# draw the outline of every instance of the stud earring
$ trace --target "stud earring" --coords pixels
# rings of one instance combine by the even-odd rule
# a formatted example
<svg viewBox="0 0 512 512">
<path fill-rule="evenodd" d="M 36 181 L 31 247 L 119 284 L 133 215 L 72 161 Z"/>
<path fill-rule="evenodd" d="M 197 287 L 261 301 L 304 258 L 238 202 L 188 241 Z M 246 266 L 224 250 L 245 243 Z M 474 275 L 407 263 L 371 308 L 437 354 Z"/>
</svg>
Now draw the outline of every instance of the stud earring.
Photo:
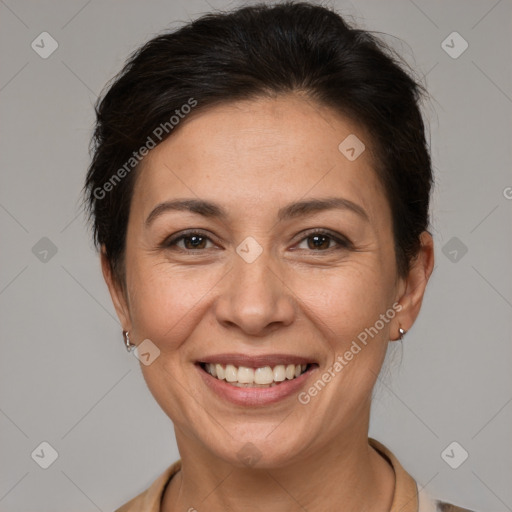
<svg viewBox="0 0 512 512">
<path fill-rule="evenodd" d="M 397 338 L 401 341 L 402 340 L 404 335 L 405 335 L 407 331 L 406 331 L 400 327 L 399 328 L 399 338 Z"/>
</svg>

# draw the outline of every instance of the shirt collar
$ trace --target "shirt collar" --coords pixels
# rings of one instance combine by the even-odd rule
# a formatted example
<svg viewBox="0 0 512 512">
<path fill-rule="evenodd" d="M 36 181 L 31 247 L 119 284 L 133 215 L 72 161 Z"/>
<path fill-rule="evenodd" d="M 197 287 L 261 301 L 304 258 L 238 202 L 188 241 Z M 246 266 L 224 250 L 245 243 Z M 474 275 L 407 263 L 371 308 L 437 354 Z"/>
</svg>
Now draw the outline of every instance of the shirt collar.
<svg viewBox="0 0 512 512">
<path fill-rule="evenodd" d="M 391 510 L 394 512 L 418 512 L 418 496 L 417 485 L 414 479 L 406 472 L 392 452 L 379 442 L 370 437 L 367 442 L 389 462 L 393 469 L 395 474 L 395 486 Z M 116 512 L 160 512 L 161 504 L 166 486 L 170 480 L 181 468 L 181 460 L 178 460 L 164 471 L 152 484 L 148 489 L 137 496 L 115 511 Z"/>
</svg>

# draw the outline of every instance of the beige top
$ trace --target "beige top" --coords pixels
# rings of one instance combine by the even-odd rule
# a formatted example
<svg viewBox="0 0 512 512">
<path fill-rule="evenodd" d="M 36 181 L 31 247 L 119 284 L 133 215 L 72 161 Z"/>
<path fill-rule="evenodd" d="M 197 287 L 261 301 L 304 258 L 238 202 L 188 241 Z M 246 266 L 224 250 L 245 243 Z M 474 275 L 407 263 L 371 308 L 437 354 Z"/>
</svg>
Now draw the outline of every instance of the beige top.
<svg viewBox="0 0 512 512">
<path fill-rule="evenodd" d="M 381 454 L 392 465 L 395 475 L 395 487 L 392 504 L 391 512 L 473 512 L 437 500 L 433 500 L 422 491 L 418 493 L 418 488 L 416 482 L 405 470 L 393 454 L 384 445 L 369 437 L 369 444 Z M 119 508 L 114 512 L 161 512 L 161 503 L 166 485 L 170 480 L 181 468 L 181 460 L 178 460 L 164 471 L 153 483 L 149 488 Z"/>
</svg>

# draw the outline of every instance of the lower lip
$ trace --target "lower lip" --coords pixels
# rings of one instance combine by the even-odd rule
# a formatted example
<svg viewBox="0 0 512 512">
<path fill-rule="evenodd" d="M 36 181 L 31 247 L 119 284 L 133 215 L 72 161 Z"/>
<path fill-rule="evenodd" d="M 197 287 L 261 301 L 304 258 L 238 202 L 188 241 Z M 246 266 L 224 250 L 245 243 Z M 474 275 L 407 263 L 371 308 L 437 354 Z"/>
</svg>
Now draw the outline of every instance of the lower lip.
<svg viewBox="0 0 512 512">
<path fill-rule="evenodd" d="M 313 366 L 309 368 L 300 376 L 290 380 L 286 380 L 274 386 L 264 388 L 238 387 L 230 384 L 224 380 L 220 380 L 214 377 L 207 372 L 198 364 L 195 365 L 206 385 L 216 394 L 222 398 L 236 405 L 247 406 L 256 406 L 273 404 L 298 393 L 305 384 L 307 380 L 317 367 Z"/>
</svg>

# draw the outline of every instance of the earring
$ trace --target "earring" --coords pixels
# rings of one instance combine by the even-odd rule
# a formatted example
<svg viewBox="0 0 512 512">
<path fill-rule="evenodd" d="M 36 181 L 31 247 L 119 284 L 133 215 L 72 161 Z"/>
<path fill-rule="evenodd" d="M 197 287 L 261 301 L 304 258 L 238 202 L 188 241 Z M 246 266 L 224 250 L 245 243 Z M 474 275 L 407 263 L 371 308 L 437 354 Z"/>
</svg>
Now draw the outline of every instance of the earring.
<svg viewBox="0 0 512 512">
<path fill-rule="evenodd" d="M 398 339 L 401 341 L 402 340 L 404 335 L 405 335 L 407 331 L 406 331 L 400 327 L 399 328 L 399 333 L 400 335 Z"/>
<path fill-rule="evenodd" d="M 123 329 L 123 335 L 125 346 L 128 352 L 131 352 L 135 347 L 136 349 L 136 345 L 132 344 L 131 343 L 129 339 L 129 335 L 128 331 L 124 331 Z"/>
</svg>

